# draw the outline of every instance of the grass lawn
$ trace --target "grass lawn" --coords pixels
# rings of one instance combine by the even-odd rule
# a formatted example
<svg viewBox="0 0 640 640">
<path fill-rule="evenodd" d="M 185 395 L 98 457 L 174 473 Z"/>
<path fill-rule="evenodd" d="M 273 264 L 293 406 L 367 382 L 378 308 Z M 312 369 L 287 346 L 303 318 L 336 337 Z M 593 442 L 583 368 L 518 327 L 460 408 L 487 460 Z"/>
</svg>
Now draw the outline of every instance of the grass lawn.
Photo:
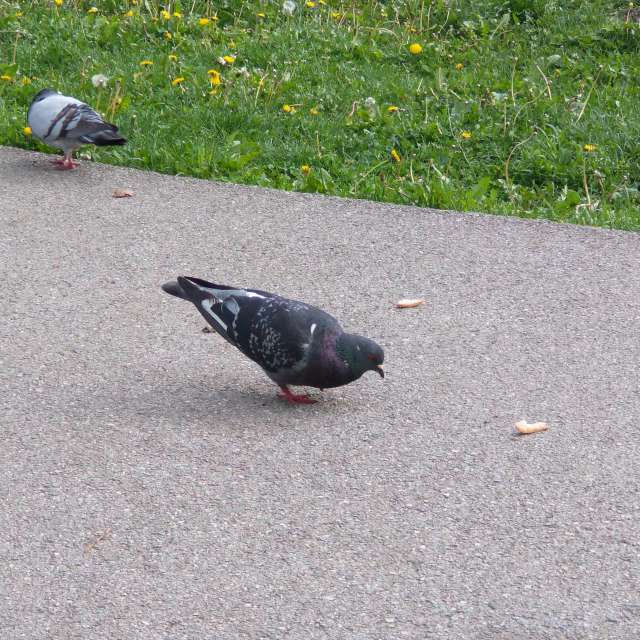
<svg viewBox="0 0 640 640">
<path fill-rule="evenodd" d="M 117 125 L 130 141 L 126 147 L 84 150 L 102 162 L 219 180 L 442 208 L 480 211 L 639 230 L 640 90 L 640 10 L 612 0 L 400 0 L 388 2 L 191 0 L 163 5 L 146 0 L 43 0 L 0 2 L 0 143 L 44 150 L 25 130 L 27 105 L 38 90 L 47 86 L 87 101 Z"/>
</svg>

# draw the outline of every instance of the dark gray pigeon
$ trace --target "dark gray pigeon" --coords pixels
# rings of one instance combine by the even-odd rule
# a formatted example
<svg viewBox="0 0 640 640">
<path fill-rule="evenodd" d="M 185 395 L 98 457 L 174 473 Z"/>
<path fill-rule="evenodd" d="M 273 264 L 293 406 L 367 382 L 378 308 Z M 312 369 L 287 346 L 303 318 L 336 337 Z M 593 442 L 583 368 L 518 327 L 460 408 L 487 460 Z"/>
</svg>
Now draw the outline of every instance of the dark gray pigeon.
<svg viewBox="0 0 640 640">
<path fill-rule="evenodd" d="M 378 372 L 383 378 L 384 349 L 366 337 L 344 332 L 336 319 L 318 308 L 263 291 L 213 284 L 197 278 L 180 276 L 177 280 L 162 285 L 164 292 L 192 302 L 215 331 L 264 369 L 267 374 L 282 390 L 281 397 L 292 403 L 315 403 L 308 395 L 294 395 L 287 386 L 292 385 L 308 386 L 323 389 L 337 387 L 354 381 L 370 370 Z"/>
<path fill-rule="evenodd" d="M 86 104 L 72 97 L 63 95 L 50 89 L 43 89 L 36 95 L 29 108 L 27 116 L 28 122 L 33 134 L 47 145 L 62 149 L 65 157 L 52 161 L 62 169 L 71 169 L 78 165 L 72 159 L 73 151 L 84 144 L 94 144 L 99 146 L 112 145 L 123 145 L 127 141 L 118 132 L 117 127 L 104 121 L 100 115 Z"/>
</svg>

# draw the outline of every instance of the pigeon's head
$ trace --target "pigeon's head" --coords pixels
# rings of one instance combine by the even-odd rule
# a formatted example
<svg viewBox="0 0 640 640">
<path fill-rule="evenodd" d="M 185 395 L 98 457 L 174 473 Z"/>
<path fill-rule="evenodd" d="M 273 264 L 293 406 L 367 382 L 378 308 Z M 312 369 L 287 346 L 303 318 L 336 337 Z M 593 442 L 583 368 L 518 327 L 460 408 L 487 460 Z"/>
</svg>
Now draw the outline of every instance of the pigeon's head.
<svg viewBox="0 0 640 640">
<path fill-rule="evenodd" d="M 41 100 L 51 95 L 54 95 L 58 93 L 50 88 L 46 88 L 41 90 L 34 96 L 33 102 L 36 102 Z"/>
<path fill-rule="evenodd" d="M 384 378 L 383 362 L 384 362 L 384 351 L 378 344 L 368 338 L 362 336 L 350 334 L 344 334 L 337 341 L 336 349 L 340 357 L 347 363 L 351 370 L 354 380 L 358 378 L 369 370 L 376 371 L 380 376 Z"/>
</svg>

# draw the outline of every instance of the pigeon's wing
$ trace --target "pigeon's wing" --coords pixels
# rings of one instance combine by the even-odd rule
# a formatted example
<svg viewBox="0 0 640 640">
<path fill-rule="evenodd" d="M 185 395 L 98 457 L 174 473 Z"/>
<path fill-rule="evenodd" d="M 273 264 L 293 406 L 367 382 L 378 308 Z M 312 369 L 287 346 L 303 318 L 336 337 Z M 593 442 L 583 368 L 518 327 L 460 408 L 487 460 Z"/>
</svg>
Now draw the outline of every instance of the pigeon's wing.
<svg viewBox="0 0 640 640">
<path fill-rule="evenodd" d="M 123 144 L 127 141 L 118 134 L 118 129 L 115 125 L 105 122 L 99 114 L 86 104 L 80 103 L 69 109 L 68 113 L 64 117 L 63 124 L 60 133 L 60 137 L 84 143 L 100 145 L 119 144 Z"/>
<path fill-rule="evenodd" d="M 234 295 L 222 305 L 234 313 L 234 320 L 231 326 L 235 343 L 242 351 L 271 374 L 303 369 L 308 363 L 314 341 L 330 327 L 337 332 L 341 330 L 336 319 L 321 310 L 301 302 L 290 300 L 276 296 L 263 299 L 238 297 Z"/>
<path fill-rule="evenodd" d="M 267 292 L 255 290 L 248 290 L 222 285 L 214 284 L 198 278 L 192 277 L 179 276 L 176 281 L 165 283 L 162 287 L 165 292 L 193 303 L 201 314 L 214 329 L 225 339 L 242 350 L 242 346 L 236 343 L 234 328 L 240 308 L 240 302 L 245 310 L 245 315 L 249 316 L 257 312 L 254 306 L 258 307 L 261 302 L 274 295 Z"/>
<path fill-rule="evenodd" d="M 233 294 L 229 293 L 223 298 L 217 298 L 213 295 L 204 297 L 197 306 L 212 327 L 229 342 L 269 372 L 290 368 L 305 360 L 309 351 L 311 338 L 310 325 L 304 318 L 307 305 L 291 302 L 276 296 L 266 296 L 256 291 L 242 290 L 235 289 Z"/>
<path fill-rule="evenodd" d="M 61 134 L 78 139 L 84 142 L 91 142 L 94 135 L 106 129 L 112 130 L 117 130 L 117 127 L 104 121 L 98 113 L 86 104 L 78 104 L 71 109 L 65 117 L 65 125 Z"/>
</svg>

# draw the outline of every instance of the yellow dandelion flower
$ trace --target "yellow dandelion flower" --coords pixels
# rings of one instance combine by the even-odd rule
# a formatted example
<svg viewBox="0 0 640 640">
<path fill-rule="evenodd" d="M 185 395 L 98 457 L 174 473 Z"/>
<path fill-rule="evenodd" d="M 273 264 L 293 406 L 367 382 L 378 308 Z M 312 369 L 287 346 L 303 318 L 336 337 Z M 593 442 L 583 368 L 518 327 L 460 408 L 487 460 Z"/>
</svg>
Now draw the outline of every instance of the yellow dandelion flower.
<svg viewBox="0 0 640 640">
<path fill-rule="evenodd" d="M 387 109 L 388 112 L 390 113 L 394 113 L 398 111 L 399 109 L 398 107 L 394 105 L 390 105 Z"/>
<path fill-rule="evenodd" d="M 583 146 L 583 150 L 586 152 L 593 152 L 597 149 L 597 145 L 593 144 L 586 144 Z"/>
<path fill-rule="evenodd" d="M 291 113 L 295 111 L 294 107 L 288 104 L 285 104 L 281 106 L 283 112 L 287 113 Z"/>
<path fill-rule="evenodd" d="M 418 43 L 413 43 L 409 45 L 409 52 L 413 55 L 419 55 L 423 50 L 422 46 Z"/>
<path fill-rule="evenodd" d="M 132 17 L 134 16 L 134 12 L 132 10 L 128 10 L 124 15 L 126 17 Z"/>
<path fill-rule="evenodd" d="M 185 80 L 185 78 L 181 76 L 179 77 L 177 77 L 171 81 L 172 86 L 176 86 L 184 82 Z"/>
<path fill-rule="evenodd" d="M 174 62 L 178 60 L 178 58 L 176 54 L 169 54 L 168 57 L 169 60 L 174 61 Z"/>
<path fill-rule="evenodd" d="M 58 7 L 62 6 L 63 2 L 63 0 L 54 0 L 54 4 Z"/>
<path fill-rule="evenodd" d="M 265 18 L 266 16 L 266 14 L 262 12 L 260 12 L 255 15 L 260 18 Z"/>
<path fill-rule="evenodd" d="M 330 14 L 332 18 L 337 19 L 341 18 L 341 13 L 336 11 L 334 11 Z"/>
<path fill-rule="evenodd" d="M 462 70 L 464 67 L 465 66 L 461 63 L 457 63 L 455 66 L 455 69 L 458 71 Z"/>
<path fill-rule="evenodd" d="M 397 150 L 394 148 L 393 147 L 390 153 L 392 160 L 398 163 L 401 161 L 401 157 Z"/>
<path fill-rule="evenodd" d="M 316 5 L 316 3 L 312 0 L 307 0 L 305 4 L 308 8 L 314 8 Z"/>
<path fill-rule="evenodd" d="M 174 11 L 172 15 L 177 19 L 183 18 L 182 17 L 182 13 L 178 12 L 179 11 Z"/>
<path fill-rule="evenodd" d="M 212 86 L 220 85 L 222 82 L 221 75 L 217 70 L 213 69 L 208 71 L 209 76 L 209 80 Z"/>
<path fill-rule="evenodd" d="M 23 16 L 23 12 L 19 11 L 18 11 L 15 13 L 15 17 L 18 18 Z"/>
<path fill-rule="evenodd" d="M 171 40 L 173 36 L 172 36 L 171 32 L 167 31 L 165 31 L 163 35 L 164 38 L 168 40 Z"/>
<path fill-rule="evenodd" d="M 213 21 L 219 21 L 219 17 L 216 15 L 215 15 L 210 18 Z"/>
<path fill-rule="evenodd" d="M 200 18 L 198 21 L 199 26 L 205 26 L 209 24 L 211 22 L 209 18 L 203 17 L 204 18 Z"/>
<path fill-rule="evenodd" d="M 12 81 L 12 76 L 5 74 L 1 75 L 0 76 L 0 80 L 8 82 Z"/>
<path fill-rule="evenodd" d="M 32 135 L 32 129 L 28 126 L 27 126 L 23 128 L 23 134 L 27 136 L 28 136 Z"/>
<path fill-rule="evenodd" d="M 149 66 L 154 64 L 155 63 L 151 60 L 143 60 L 139 63 L 141 67 L 142 66 Z"/>
<path fill-rule="evenodd" d="M 171 16 L 171 15 L 168 11 L 164 10 L 163 9 L 160 13 L 160 16 L 165 20 L 170 20 Z"/>
<path fill-rule="evenodd" d="M 313 107 L 309 109 L 309 114 L 313 116 L 315 116 L 319 115 L 319 111 L 317 108 Z"/>
<path fill-rule="evenodd" d="M 94 14 L 98 12 L 98 8 L 94 6 L 91 6 L 87 11 L 88 14 Z"/>
<path fill-rule="evenodd" d="M 236 58 L 233 56 L 229 55 L 225 55 L 224 57 L 223 55 L 223 60 L 228 64 L 232 64 L 235 62 Z"/>
<path fill-rule="evenodd" d="M 309 173 L 311 172 L 311 168 L 309 165 L 305 164 L 300 167 L 301 171 L 305 176 L 310 174 Z"/>
<path fill-rule="evenodd" d="M 470 139 L 472 137 L 472 133 L 466 130 L 461 132 L 461 137 L 466 140 Z"/>
<path fill-rule="evenodd" d="M 23 77 L 21 81 L 23 85 L 28 85 L 32 83 L 32 82 L 31 78 L 27 77 Z"/>
</svg>

